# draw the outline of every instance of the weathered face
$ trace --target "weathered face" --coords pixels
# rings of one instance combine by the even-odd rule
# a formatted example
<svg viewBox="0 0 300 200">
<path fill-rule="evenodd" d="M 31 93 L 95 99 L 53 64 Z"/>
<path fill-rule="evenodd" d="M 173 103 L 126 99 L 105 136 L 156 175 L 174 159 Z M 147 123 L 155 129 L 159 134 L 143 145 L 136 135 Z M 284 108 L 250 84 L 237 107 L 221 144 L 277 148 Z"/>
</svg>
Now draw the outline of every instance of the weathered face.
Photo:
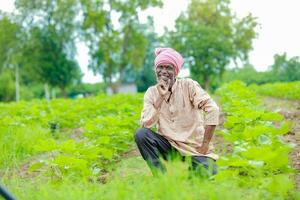
<svg viewBox="0 0 300 200">
<path fill-rule="evenodd" d="M 175 81 L 175 71 L 174 67 L 170 64 L 165 64 L 167 65 L 160 65 L 156 67 L 156 73 L 157 81 L 163 80 L 164 81 L 167 83 L 169 79 L 170 86 L 171 88 Z"/>
</svg>

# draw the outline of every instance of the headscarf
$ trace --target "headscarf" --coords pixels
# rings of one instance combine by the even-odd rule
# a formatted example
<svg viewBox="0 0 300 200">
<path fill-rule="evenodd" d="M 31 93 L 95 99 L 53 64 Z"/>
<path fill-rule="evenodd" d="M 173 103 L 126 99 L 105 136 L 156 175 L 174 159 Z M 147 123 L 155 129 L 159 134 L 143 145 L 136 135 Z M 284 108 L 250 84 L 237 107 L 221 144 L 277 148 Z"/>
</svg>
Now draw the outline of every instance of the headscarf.
<svg viewBox="0 0 300 200">
<path fill-rule="evenodd" d="M 179 53 L 175 50 L 171 48 L 157 48 L 156 47 L 155 52 L 156 57 L 154 61 L 155 67 L 155 68 L 160 65 L 163 65 L 170 64 L 174 67 L 175 71 L 175 73 L 177 76 L 184 62 L 184 60 L 180 53 Z"/>
</svg>

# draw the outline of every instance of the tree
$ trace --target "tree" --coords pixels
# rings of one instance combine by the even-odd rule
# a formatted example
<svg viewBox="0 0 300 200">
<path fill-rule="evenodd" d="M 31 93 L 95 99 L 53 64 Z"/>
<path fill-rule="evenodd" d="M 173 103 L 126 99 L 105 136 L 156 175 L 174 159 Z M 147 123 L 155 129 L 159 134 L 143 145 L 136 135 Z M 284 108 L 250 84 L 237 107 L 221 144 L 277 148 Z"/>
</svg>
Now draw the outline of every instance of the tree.
<svg viewBox="0 0 300 200">
<path fill-rule="evenodd" d="M 18 29 L 19 29 L 18 25 L 14 23 L 10 20 L 8 16 L 2 14 L 1 16 L 0 14 L 0 70 L 2 70 L 8 63 L 7 64 L 8 60 L 12 55 L 11 55 L 16 45 L 17 35 Z"/>
<path fill-rule="evenodd" d="M 45 93 L 48 94 L 47 89 L 49 84 L 53 87 L 59 87 L 63 96 L 66 95 L 65 90 L 66 86 L 74 81 L 80 81 L 80 72 L 79 67 L 75 60 L 75 56 L 76 50 L 75 45 L 75 41 L 78 35 L 79 20 L 76 19 L 79 11 L 77 0 L 66 0 L 62 1 L 58 0 L 37 0 L 33 1 L 29 0 L 16 0 L 16 7 L 19 12 L 19 18 L 22 19 L 22 23 L 28 34 L 28 42 L 26 45 L 26 52 L 31 55 L 26 56 L 26 66 L 28 70 L 32 72 L 33 77 L 37 77 L 37 80 L 45 82 Z"/>
<path fill-rule="evenodd" d="M 51 86 L 60 88 L 62 96 L 66 96 L 65 88 L 73 82 L 81 79 L 81 74 L 80 69 L 76 61 L 68 57 L 64 50 L 63 43 L 59 42 L 60 38 L 54 31 L 46 29 L 41 29 L 36 27 L 31 30 L 29 43 L 27 43 L 25 56 L 27 62 L 26 69 L 32 73 L 32 78 L 36 80 L 41 82 L 46 83 L 46 88 L 48 84 Z M 45 91 L 47 94 L 47 87 Z"/>
<path fill-rule="evenodd" d="M 161 40 L 157 35 L 154 30 L 154 26 L 153 19 L 152 17 L 148 16 L 148 19 L 146 23 L 140 25 L 147 43 L 145 47 L 145 54 L 143 62 L 141 67 L 137 68 L 133 68 L 127 67 L 124 72 L 124 77 L 122 82 L 127 83 L 137 82 L 136 83 L 138 92 L 142 92 L 146 91 L 148 87 L 155 84 L 156 82 L 156 78 L 154 68 L 154 61 L 155 57 L 154 50 L 156 47 L 160 46 Z"/>
<path fill-rule="evenodd" d="M 15 96 L 15 87 L 13 77 L 11 70 L 3 70 L 1 74 L 0 72 L 0 101 L 10 101 L 14 100 Z"/>
<path fill-rule="evenodd" d="M 12 20 L 10 18 L 8 15 L 2 14 L 0 12 L 0 75 L 4 68 L 10 69 L 14 69 L 15 71 L 15 97 L 16 101 L 19 101 L 20 97 L 20 76 L 19 69 L 21 64 L 22 56 L 22 40 L 21 38 L 23 35 L 20 25 Z"/>
<path fill-rule="evenodd" d="M 117 80 L 117 85 L 125 81 L 125 71 L 132 70 L 139 68 L 143 63 L 146 51 L 146 47 L 148 44 L 144 34 L 144 31 L 138 19 L 138 11 L 143 10 L 151 6 L 157 6 L 161 5 L 161 0 L 125 0 L 127 1 L 112 0 L 107 2 L 95 1 L 87 1 L 82 1 L 85 19 L 84 20 L 83 26 L 85 30 L 84 36 L 90 48 L 91 61 L 89 67 L 96 73 L 100 73 L 103 77 L 105 82 L 112 86 L 114 79 Z M 119 27 L 114 24 L 112 15 L 118 15 Z M 116 91 L 117 86 L 112 88 Z"/>
<path fill-rule="evenodd" d="M 254 67 L 251 64 L 247 63 L 243 66 L 244 67 L 238 68 L 238 67 L 231 69 L 226 70 L 223 76 L 222 82 L 230 82 L 234 80 L 240 80 L 247 84 L 248 85 L 253 84 L 251 83 L 261 84 L 269 82 L 272 80 L 272 75 L 270 71 L 260 72 L 256 71 Z"/>
<path fill-rule="evenodd" d="M 145 35 L 148 42 L 147 48 L 146 49 L 146 53 L 142 67 L 139 70 L 136 77 L 138 90 L 139 92 L 143 92 L 146 91 L 148 87 L 155 84 L 156 82 L 156 78 L 154 70 L 154 60 L 155 58 L 154 49 L 160 45 L 161 40 L 154 31 L 154 26 L 152 17 L 148 17 L 148 21 L 145 25 Z"/>
<path fill-rule="evenodd" d="M 239 60 L 243 61 L 247 61 L 248 57 L 248 53 L 252 48 L 252 40 L 256 35 L 255 30 L 254 30 L 257 24 L 254 18 L 250 15 L 243 18 L 239 19 L 231 12 L 228 0 L 192 0 L 188 8 L 187 13 L 182 13 L 176 21 L 176 31 L 170 31 L 167 40 L 169 44 L 181 52 L 182 52 L 186 59 L 186 64 L 190 67 L 191 77 L 204 84 L 204 86 L 207 90 L 210 84 L 217 79 L 221 79 L 224 72 L 225 68 L 230 62 Z"/>
<path fill-rule="evenodd" d="M 287 55 L 288 54 L 284 53 L 281 55 L 278 54 L 274 55 L 274 63 L 271 67 L 270 65 L 270 69 L 273 75 L 273 81 L 284 81 L 288 82 L 289 81 L 293 81 L 300 80 L 300 64 L 299 57 L 293 57 L 289 59 L 288 60 Z"/>
</svg>

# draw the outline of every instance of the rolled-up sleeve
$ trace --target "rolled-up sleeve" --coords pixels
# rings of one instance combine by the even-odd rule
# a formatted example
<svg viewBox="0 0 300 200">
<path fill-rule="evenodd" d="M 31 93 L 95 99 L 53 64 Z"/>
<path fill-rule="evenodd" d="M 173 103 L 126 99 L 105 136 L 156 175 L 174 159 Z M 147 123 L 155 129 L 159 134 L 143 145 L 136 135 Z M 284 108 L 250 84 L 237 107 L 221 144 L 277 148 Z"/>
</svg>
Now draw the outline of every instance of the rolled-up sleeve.
<svg viewBox="0 0 300 200">
<path fill-rule="evenodd" d="M 155 108 L 154 105 L 155 94 L 154 96 L 150 88 L 145 92 L 144 99 L 144 101 L 142 113 L 141 114 L 140 125 L 145 128 L 150 128 L 156 124 L 158 120 L 159 116 L 159 112 L 160 110 Z"/>
<path fill-rule="evenodd" d="M 203 106 L 201 108 L 205 113 L 205 120 L 204 125 L 219 125 L 219 107 L 206 91 L 195 81 L 191 80 L 190 82 L 189 80 L 189 90 L 190 100 L 196 109 L 197 107 L 198 109 L 198 105 L 204 101 L 205 102 Z"/>
</svg>

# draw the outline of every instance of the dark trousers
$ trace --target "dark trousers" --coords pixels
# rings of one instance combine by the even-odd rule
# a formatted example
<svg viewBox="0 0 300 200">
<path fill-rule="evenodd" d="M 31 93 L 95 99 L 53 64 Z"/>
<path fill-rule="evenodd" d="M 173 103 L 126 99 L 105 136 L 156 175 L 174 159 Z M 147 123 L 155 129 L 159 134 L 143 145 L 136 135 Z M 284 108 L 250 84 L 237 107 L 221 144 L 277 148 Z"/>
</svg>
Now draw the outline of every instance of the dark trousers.
<svg viewBox="0 0 300 200">
<path fill-rule="evenodd" d="M 138 148 L 143 158 L 149 166 L 154 175 L 158 169 L 165 173 L 166 170 L 158 158 L 161 157 L 165 160 L 168 160 L 173 158 L 180 157 L 182 161 L 185 161 L 185 156 L 181 156 L 177 149 L 176 149 L 169 143 L 167 139 L 160 135 L 147 128 L 139 128 L 135 133 L 134 137 Z M 197 171 L 203 174 L 203 169 L 205 169 L 205 173 L 209 175 L 215 175 L 217 172 L 217 167 L 214 159 L 208 157 L 202 156 L 191 156 L 191 165 L 188 170 Z"/>
</svg>

